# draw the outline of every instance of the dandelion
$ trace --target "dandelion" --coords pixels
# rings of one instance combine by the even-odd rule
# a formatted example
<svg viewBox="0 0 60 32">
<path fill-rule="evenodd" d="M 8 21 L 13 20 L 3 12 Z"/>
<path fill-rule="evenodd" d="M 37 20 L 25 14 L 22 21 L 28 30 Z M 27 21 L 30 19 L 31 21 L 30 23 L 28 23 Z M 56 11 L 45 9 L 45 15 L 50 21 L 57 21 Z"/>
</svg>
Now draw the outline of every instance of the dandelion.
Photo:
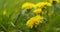
<svg viewBox="0 0 60 32">
<path fill-rule="evenodd" d="M 33 12 L 36 14 L 38 14 L 42 13 L 42 9 L 35 9 Z"/>
<path fill-rule="evenodd" d="M 36 16 L 31 18 L 27 21 L 26 25 L 31 28 L 33 28 L 34 25 L 35 27 L 41 23 L 42 23 L 43 17 L 39 15 Z"/>
<path fill-rule="evenodd" d="M 45 2 L 40 2 L 36 4 L 36 8 L 41 8 L 47 6 L 52 6 L 51 3 Z"/>
<path fill-rule="evenodd" d="M 27 2 L 22 5 L 22 9 L 31 9 L 35 7 L 35 5 L 33 3 Z"/>
<path fill-rule="evenodd" d="M 50 3 L 54 4 L 59 3 L 59 0 L 49 0 Z"/>
</svg>

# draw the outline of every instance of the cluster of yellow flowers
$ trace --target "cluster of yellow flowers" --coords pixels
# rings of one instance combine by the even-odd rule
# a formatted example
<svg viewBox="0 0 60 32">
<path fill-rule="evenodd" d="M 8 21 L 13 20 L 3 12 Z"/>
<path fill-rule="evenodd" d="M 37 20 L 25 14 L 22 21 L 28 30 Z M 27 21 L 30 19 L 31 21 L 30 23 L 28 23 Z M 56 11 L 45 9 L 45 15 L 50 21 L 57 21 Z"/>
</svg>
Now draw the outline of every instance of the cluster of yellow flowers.
<svg viewBox="0 0 60 32">
<path fill-rule="evenodd" d="M 27 21 L 26 25 L 31 28 L 33 28 L 33 26 L 37 27 L 37 24 L 38 26 L 41 22 L 42 24 L 43 17 L 39 15 L 36 16 L 31 18 Z"/>
<path fill-rule="evenodd" d="M 56 3 L 54 2 L 59 3 L 59 0 L 49 0 L 49 2 L 40 2 L 36 4 L 30 3 L 31 2 L 27 2 L 22 5 L 22 9 L 26 9 L 35 8 L 40 8 L 46 6 L 52 6 L 52 3 Z"/>
<path fill-rule="evenodd" d="M 52 6 L 52 4 L 48 2 L 40 2 L 35 5 L 35 4 L 28 2 L 27 2 L 22 5 L 22 9 L 30 9 L 34 8 L 35 10 L 33 12 L 38 14 L 42 12 L 42 9 L 40 8 L 44 8 L 46 6 Z"/>
<path fill-rule="evenodd" d="M 40 2 L 36 4 L 30 3 L 31 2 L 27 2 L 22 5 L 22 9 L 27 9 L 36 8 L 40 8 L 46 6 L 52 6 L 51 3 L 45 2 Z"/>
<path fill-rule="evenodd" d="M 56 3 L 54 2 L 59 3 L 59 0 L 50 0 L 50 2 L 40 2 L 36 4 L 35 4 L 28 2 L 27 2 L 22 5 L 22 9 L 30 9 L 34 8 L 35 10 L 34 9 L 33 13 L 38 14 L 42 13 L 42 8 L 44 8 L 48 6 L 49 7 L 51 7 L 53 3 Z M 27 26 L 32 28 L 34 26 L 40 25 L 38 24 L 43 22 L 40 20 L 44 20 L 42 19 L 44 18 L 39 15 L 38 15 L 34 17 L 33 17 L 28 20 L 26 24 Z"/>
</svg>

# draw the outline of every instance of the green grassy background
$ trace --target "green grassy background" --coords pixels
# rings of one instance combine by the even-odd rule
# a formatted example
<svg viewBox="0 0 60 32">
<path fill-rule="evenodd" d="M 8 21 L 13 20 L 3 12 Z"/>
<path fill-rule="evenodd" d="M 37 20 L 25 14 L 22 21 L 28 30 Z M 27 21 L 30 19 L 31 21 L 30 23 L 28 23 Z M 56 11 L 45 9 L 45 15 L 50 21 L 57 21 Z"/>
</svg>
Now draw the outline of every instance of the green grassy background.
<svg viewBox="0 0 60 32">
<path fill-rule="evenodd" d="M 25 26 L 25 24 L 22 24 L 26 22 L 23 22 L 21 23 L 22 19 L 23 21 L 27 21 L 23 19 L 23 18 L 26 18 L 23 16 L 23 18 L 21 17 L 21 20 L 20 19 L 17 19 L 18 13 L 17 14 L 13 11 L 18 10 L 20 12 L 21 11 L 21 6 L 23 3 L 25 3 L 25 2 L 32 2 L 32 3 L 35 3 L 35 4 L 41 1 L 48 1 L 48 0 L 0 0 L 0 32 L 33 32 L 33 31 L 36 32 L 35 30 L 32 29 L 29 29 Z M 60 4 L 58 4 L 58 6 L 56 6 L 55 10 L 56 9 L 56 12 L 52 16 L 50 16 L 50 19 L 49 18 L 50 22 L 47 23 L 42 25 L 42 27 L 39 27 L 37 28 L 37 32 L 60 32 Z M 3 11 L 6 10 L 6 15 L 3 15 Z M 15 21 L 19 21 L 15 23 Z M 15 24 L 15 27 L 14 24 Z M 17 19 L 17 20 L 16 19 Z"/>
</svg>

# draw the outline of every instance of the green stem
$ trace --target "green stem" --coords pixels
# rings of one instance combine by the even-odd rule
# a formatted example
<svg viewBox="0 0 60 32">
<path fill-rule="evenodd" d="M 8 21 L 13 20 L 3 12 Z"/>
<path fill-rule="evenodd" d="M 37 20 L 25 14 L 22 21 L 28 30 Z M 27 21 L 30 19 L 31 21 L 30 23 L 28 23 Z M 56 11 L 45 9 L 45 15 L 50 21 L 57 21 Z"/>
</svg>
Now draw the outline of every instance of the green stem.
<svg viewBox="0 0 60 32">
<path fill-rule="evenodd" d="M 16 19 L 14 24 L 17 25 L 17 21 L 19 18 L 21 13 L 19 11 L 18 17 L 17 15 L 17 19 Z"/>
<path fill-rule="evenodd" d="M 1 26 L 3 30 L 4 28 L 4 31 L 8 31 L 7 30 L 2 24 Z"/>
</svg>

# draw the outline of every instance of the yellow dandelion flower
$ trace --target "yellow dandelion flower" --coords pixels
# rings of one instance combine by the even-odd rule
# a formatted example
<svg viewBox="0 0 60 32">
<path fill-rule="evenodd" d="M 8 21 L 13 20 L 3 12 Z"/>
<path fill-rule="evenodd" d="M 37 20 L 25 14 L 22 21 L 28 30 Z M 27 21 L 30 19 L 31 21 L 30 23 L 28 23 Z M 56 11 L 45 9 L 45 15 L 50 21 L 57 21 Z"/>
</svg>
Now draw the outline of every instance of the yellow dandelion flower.
<svg viewBox="0 0 60 32">
<path fill-rule="evenodd" d="M 36 4 L 36 7 L 39 8 L 47 6 L 52 6 L 51 3 L 45 2 L 40 2 Z"/>
<path fill-rule="evenodd" d="M 33 28 L 33 26 L 36 26 L 40 24 L 41 22 L 42 24 L 42 21 L 43 17 L 39 15 L 36 16 L 31 18 L 27 21 L 26 25 L 31 28 Z"/>
<path fill-rule="evenodd" d="M 37 9 L 33 11 L 35 14 L 39 14 L 42 13 L 42 9 Z"/>
<path fill-rule="evenodd" d="M 22 9 L 31 9 L 35 7 L 35 5 L 33 3 L 27 2 L 22 5 Z"/>
<path fill-rule="evenodd" d="M 59 3 L 59 0 L 49 0 L 49 2 L 53 4 L 58 3 Z"/>
<path fill-rule="evenodd" d="M 4 10 L 3 13 L 3 15 L 6 15 L 6 10 Z"/>
</svg>

